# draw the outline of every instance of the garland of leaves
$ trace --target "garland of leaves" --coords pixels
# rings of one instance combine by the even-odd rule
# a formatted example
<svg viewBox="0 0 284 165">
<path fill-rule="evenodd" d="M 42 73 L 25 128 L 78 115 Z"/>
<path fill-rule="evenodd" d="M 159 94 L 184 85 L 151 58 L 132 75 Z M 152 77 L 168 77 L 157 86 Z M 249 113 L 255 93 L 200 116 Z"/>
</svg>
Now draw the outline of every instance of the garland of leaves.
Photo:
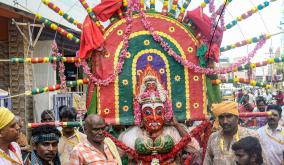
<svg viewBox="0 0 284 165">
<path fill-rule="evenodd" d="M 176 157 L 176 156 L 191 140 L 191 136 L 197 138 L 200 144 L 203 148 L 204 151 L 206 148 L 208 137 L 210 136 L 209 131 L 209 129 L 211 134 L 211 125 L 210 121 L 203 121 L 202 123 L 192 130 L 190 134 L 188 134 L 181 139 L 179 143 L 175 145 L 171 152 L 164 154 L 146 155 L 148 156 L 140 155 L 133 149 L 129 147 L 125 144 L 115 138 L 107 132 L 105 132 L 105 136 L 110 138 L 116 145 L 135 160 L 139 160 L 145 162 L 151 162 L 153 158 L 154 159 L 158 159 L 160 161 L 158 162 L 163 162 L 169 159 Z M 203 138 L 204 136 L 202 143 L 200 139 L 202 135 L 202 133 L 204 133 Z"/>
</svg>

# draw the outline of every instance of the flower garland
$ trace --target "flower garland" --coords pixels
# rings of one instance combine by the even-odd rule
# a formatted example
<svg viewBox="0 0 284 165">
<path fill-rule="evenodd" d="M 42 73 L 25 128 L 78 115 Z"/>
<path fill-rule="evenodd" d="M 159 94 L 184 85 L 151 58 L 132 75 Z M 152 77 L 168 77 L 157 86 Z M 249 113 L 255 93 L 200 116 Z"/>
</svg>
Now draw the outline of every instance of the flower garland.
<svg viewBox="0 0 284 165">
<path fill-rule="evenodd" d="M 211 75 L 212 74 L 220 74 L 232 71 L 233 69 L 234 68 L 239 66 L 243 64 L 244 63 L 248 63 L 255 55 L 258 49 L 260 49 L 264 44 L 266 40 L 265 38 L 264 38 L 258 42 L 254 49 L 249 53 L 247 57 L 244 57 L 241 59 L 236 63 L 226 68 L 215 68 L 217 69 L 205 68 L 201 67 L 187 60 L 182 58 L 181 56 L 177 55 L 169 45 L 169 44 L 164 41 L 162 37 L 157 34 L 157 33 L 151 25 L 149 21 L 147 21 L 146 14 L 145 15 L 144 11 L 140 11 L 140 15 L 142 16 L 142 20 L 141 20 L 145 28 L 150 31 L 151 34 L 154 40 L 159 43 L 163 48 L 170 56 L 174 57 L 175 60 L 180 63 L 185 67 L 189 69 L 191 69 L 195 72 L 199 73 L 203 73 Z"/>
<path fill-rule="evenodd" d="M 59 63 L 59 71 L 61 90 L 62 93 L 66 93 L 66 77 L 64 73 L 65 71 L 65 67 L 63 62 L 61 61 L 63 60 L 60 60 Z M 53 56 L 59 59 L 63 59 L 62 58 L 62 54 L 58 51 L 58 48 L 56 42 L 54 41 L 52 45 L 52 54 L 51 52 L 52 56 Z M 53 69 L 56 69 L 57 64 L 55 63 L 57 62 L 53 62 Z"/>
<path fill-rule="evenodd" d="M 143 155 L 139 155 L 135 150 L 129 147 L 125 144 L 115 138 L 107 132 L 105 132 L 105 136 L 110 138 L 116 145 L 135 160 L 139 160 L 145 162 L 151 162 L 153 158 L 154 159 L 158 159 L 160 163 L 172 158 L 176 157 L 176 156 L 191 140 L 191 136 L 196 138 L 201 137 L 202 133 L 204 133 L 203 137 L 205 138 L 201 144 L 201 145 L 203 148 L 203 150 L 206 150 L 206 147 L 208 139 L 211 133 L 211 124 L 209 121 L 205 121 L 192 130 L 190 134 L 188 134 L 181 139 L 179 143 L 175 145 L 171 152 L 164 154 L 146 155 L 148 156 Z"/>
<path fill-rule="evenodd" d="M 146 30 L 150 31 L 150 33 L 155 41 L 159 43 L 168 54 L 174 58 L 174 59 L 185 67 L 192 70 L 197 73 L 210 74 L 208 75 L 217 74 L 223 74 L 231 71 L 235 68 L 243 64 L 244 63 L 248 63 L 255 55 L 257 50 L 261 48 L 264 44 L 266 40 L 265 38 L 259 41 L 253 51 L 249 53 L 247 57 L 244 57 L 234 64 L 226 68 L 218 68 L 214 69 L 210 68 L 204 68 L 197 65 L 183 58 L 175 53 L 168 43 L 165 42 L 162 37 L 157 34 L 157 33 L 151 25 L 149 21 L 147 20 L 145 12 L 141 8 L 139 1 L 129 1 L 128 6 L 126 21 L 126 29 L 123 35 L 123 41 L 124 45 L 123 49 L 120 54 L 118 62 L 113 74 L 112 74 L 107 78 L 103 80 L 95 77 L 91 72 L 85 60 L 82 60 L 80 64 L 83 68 L 84 71 L 88 76 L 91 81 L 97 85 L 102 85 L 106 86 L 112 82 L 113 82 L 116 77 L 122 70 L 128 47 L 129 47 L 128 42 L 131 30 L 132 24 L 132 15 L 133 11 L 138 11 L 142 17 L 141 21 Z M 218 14 L 218 10 L 216 13 Z M 221 8 L 222 4 L 220 7 Z"/>
<path fill-rule="evenodd" d="M 119 57 L 119 59 L 116 68 L 114 69 L 114 73 L 112 74 L 107 78 L 103 80 L 96 77 L 92 74 L 86 60 L 82 59 L 80 63 L 79 63 L 83 68 L 84 73 L 87 74 L 87 75 L 91 81 L 97 85 L 101 85 L 106 86 L 113 82 L 116 77 L 122 70 L 123 65 L 126 57 L 129 45 L 129 38 L 132 26 L 132 15 L 133 11 L 138 10 L 140 9 L 136 8 L 140 6 L 135 5 L 130 1 L 128 4 L 128 6 L 129 10 L 127 10 L 126 25 L 126 29 L 124 34 L 123 35 L 123 45 L 124 45 Z"/>
</svg>

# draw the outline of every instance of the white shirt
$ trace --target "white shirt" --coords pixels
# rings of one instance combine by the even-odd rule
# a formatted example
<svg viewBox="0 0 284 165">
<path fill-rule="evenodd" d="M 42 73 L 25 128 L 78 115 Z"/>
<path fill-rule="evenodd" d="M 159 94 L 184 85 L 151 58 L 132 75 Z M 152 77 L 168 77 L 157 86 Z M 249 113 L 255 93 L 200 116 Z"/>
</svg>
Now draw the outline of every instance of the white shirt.
<svg viewBox="0 0 284 165">
<path fill-rule="evenodd" d="M 16 153 L 15 153 L 10 150 L 9 149 L 9 153 L 8 157 L 9 156 L 14 160 L 20 163 L 21 163 L 21 165 L 23 165 L 21 150 L 19 146 L 16 142 L 12 142 L 11 144 L 16 151 Z M 10 160 L 8 160 L 0 155 L 0 165 L 19 165 L 19 164 L 12 163 Z M 0 152 L 4 152 L 4 151 L 0 149 Z"/>
<path fill-rule="evenodd" d="M 264 144 L 263 149 L 263 150 L 267 156 L 268 162 L 272 165 L 280 165 L 283 160 L 284 143 L 283 145 L 275 140 L 273 139 L 277 139 L 282 141 L 283 144 L 284 140 L 284 129 L 282 126 L 278 125 L 278 127 L 273 131 L 270 129 L 268 125 L 266 125 L 258 129 L 258 131 L 257 131 Z M 270 137 L 271 136 L 273 137 Z"/>
</svg>

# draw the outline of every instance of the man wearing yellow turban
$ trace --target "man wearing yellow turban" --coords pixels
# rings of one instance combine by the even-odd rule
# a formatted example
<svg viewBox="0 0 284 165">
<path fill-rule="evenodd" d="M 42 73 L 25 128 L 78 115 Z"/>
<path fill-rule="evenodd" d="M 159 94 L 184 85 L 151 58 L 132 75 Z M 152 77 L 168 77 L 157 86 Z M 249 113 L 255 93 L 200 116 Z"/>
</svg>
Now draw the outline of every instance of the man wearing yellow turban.
<svg viewBox="0 0 284 165">
<path fill-rule="evenodd" d="M 1 107 L 0 108 L 0 164 L 7 165 L 13 165 L 18 164 L 16 165 L 21 165 L 23 164 L 21 152 L 19 145 L 15 142 L 19 136 L 20 130 L 20 128 L 16 121 L 14 114 L 9 110 L 7 108 Z"/>
<path fill-rule="evenodd" d="M 213 113 L 216 118 L 216 124 L 221 126 L 221 129 L 211 134 L 209 138 L 207 146 L 206 153 L 203 165 L 236 165 L 234 152 L 232 151 L 231 146 L 236 142 L 245 137 L 250 136 L 255 137 L 259 139 L 258 134 L 253 130 L 238 126 L 239 120 L 239 116 L 238 105 L 236 102 L 226 101 L 218 104 L 213 104 L 212 109 Z M 263 165 L 267 164 L 266 158 L 264 153 L 262 153 L 263 158 L 264 162 Z M 259 141 L 263 144 L 261 140 Z"/>
</svg>

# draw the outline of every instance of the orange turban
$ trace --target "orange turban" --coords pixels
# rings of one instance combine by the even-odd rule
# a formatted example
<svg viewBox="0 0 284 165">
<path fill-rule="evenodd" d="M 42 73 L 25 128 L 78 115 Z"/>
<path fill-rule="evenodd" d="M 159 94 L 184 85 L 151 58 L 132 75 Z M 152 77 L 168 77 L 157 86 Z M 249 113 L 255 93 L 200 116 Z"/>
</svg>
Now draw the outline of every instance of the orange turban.
<svg viewBox="0 0 284 165">
<path fill-rule="evenodd" d="M 216 118 L 214 123 L 214 127 L 217 128 L 219 127 L 219 123 L 218 118 L 221 114 L 228 113 L 238 116 L 239 114 L 238 108 L 238 104 L 236 102 L 230 101 L 226 101 L 222 102 L 218 104 L 213 104 L 212 107 L 212 111 L 214 115 Z"/>
<path fill-rule="evenodd" d="M 225 113 L 229 113 L 235 115 L 237 115 L 238 117 L 239 113 L 238 108 L 238 104 L 236 102 L 230 101 L 226 101 L 222 102 L 218 104 L 213 104 L 212 106 L 212 110 L 214 114 L 214 115 L 216 118 L 222 114 Z"/>
</svg>

